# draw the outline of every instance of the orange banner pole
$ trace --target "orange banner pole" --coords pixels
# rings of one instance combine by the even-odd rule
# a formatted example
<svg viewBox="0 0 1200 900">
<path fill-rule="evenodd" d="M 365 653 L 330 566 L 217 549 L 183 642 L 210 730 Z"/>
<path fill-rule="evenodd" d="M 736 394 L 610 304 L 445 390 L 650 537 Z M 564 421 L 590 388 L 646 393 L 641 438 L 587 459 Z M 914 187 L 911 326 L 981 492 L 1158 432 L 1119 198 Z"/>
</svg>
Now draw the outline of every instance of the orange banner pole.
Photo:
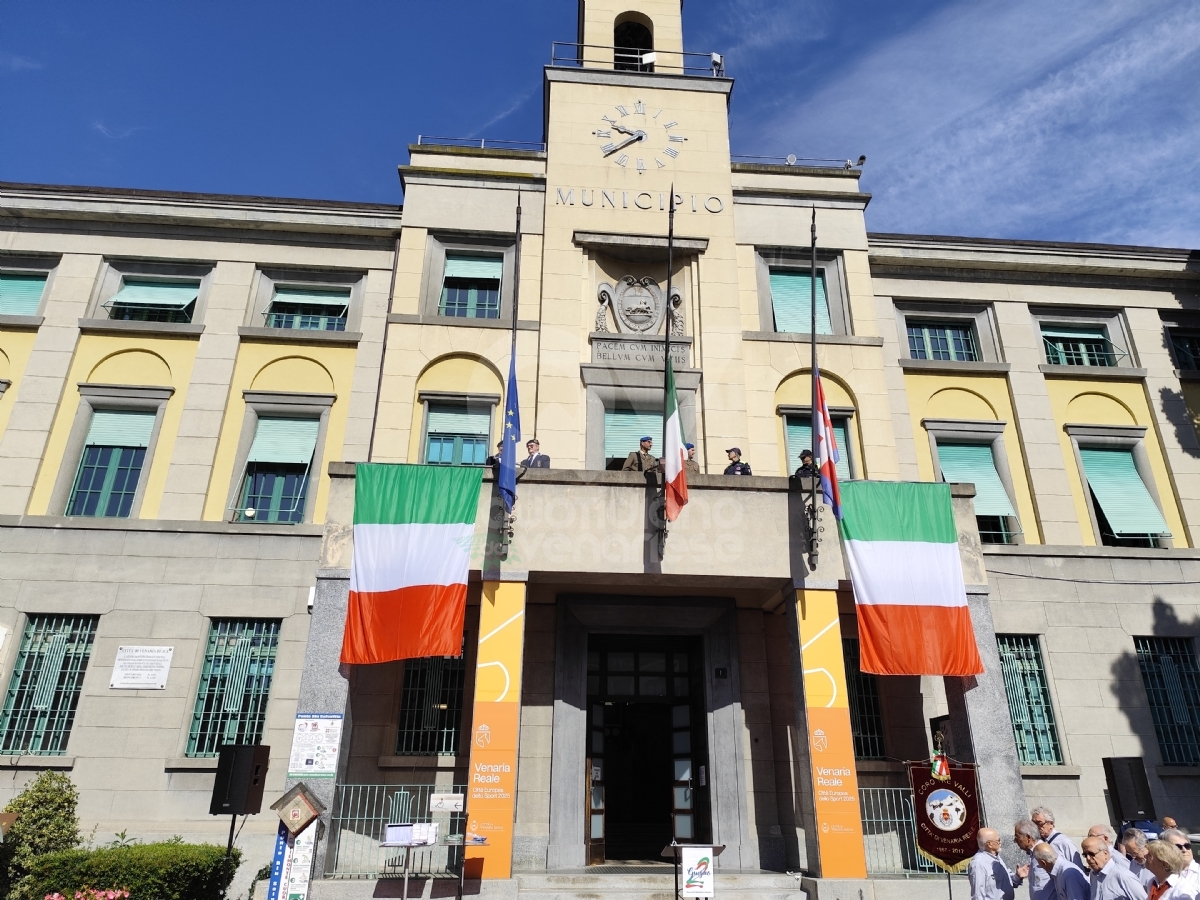
<svg viewBox="0 0 1200 900">
<path fill-rule="evenodd" d="M 467 791 L 467 844 L 464 851 L 466 878 L 507 879 L 511 877 L 517 770 L 526 585 L 519 582 L 483 582 Z M 472 839 L 485 839 L 486 845 L 472 846 Z"/>
<path fill-rule="evenodd" d="M 865 853 L 841 634 L 836 590 L 797 590 L 797 611 L 817 835 L 820 876 L 824 878 L 866 878 Z"/>
</svg>

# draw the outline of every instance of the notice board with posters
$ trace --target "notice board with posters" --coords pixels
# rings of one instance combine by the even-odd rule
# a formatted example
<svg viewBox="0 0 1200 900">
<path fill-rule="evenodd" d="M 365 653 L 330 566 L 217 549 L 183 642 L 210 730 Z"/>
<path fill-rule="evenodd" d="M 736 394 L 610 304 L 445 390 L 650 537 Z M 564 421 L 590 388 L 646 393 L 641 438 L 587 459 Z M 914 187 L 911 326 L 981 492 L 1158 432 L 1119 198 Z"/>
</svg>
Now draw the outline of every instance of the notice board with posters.
<svg viewBox="0 0 1200 900">
<path fill-rule="evenodd" d="M 917 849 L 920 854 L 944 871 L 958 873 L 965 870 L 977 849 L 976 836 L 980 826 L 976 766 L 948 760 L 943 756 L 931 760 L 908 762 L 907 766 L 913 791 Z"/>
</svg>

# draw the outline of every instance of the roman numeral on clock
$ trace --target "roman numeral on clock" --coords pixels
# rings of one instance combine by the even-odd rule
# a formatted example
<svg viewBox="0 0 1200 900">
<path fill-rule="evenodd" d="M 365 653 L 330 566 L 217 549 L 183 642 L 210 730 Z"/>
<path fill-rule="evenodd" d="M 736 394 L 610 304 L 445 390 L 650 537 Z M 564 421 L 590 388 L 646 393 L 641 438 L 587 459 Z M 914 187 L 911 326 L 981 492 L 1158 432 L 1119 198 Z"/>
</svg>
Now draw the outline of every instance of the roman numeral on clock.
<svg viewBox="0 0 1200 900">
<path fill-rule="evenodd" d="M 629 116 L 629 111 L 625 106 L 619 105 L 615 107 L 622 117 Z"/>
<path fill-rule="evenodd" d="M 668 147 L 663 150 L 664 155 L 666 155 L 672 158 L 677 158 L 678 154 L 678 151 L 671 147 Z"/>
<path fill-rule="evenodd" d="M 640 101 L 636 101 L 634 105 L 634 111 L 636 114 L 645 115 L 645 107 L 644 102 Z"/>
</svg>

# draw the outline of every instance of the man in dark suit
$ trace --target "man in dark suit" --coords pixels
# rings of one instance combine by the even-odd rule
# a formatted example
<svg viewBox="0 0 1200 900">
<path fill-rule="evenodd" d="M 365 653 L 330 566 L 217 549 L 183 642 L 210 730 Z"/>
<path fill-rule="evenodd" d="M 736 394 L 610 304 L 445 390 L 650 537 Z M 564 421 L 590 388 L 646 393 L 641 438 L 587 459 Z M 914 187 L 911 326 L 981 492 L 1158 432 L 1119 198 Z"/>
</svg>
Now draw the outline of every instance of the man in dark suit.
<svg viewBox="0 0 1200 900">
<path fill-rule="evenodd" d="M 528 454 L 527 458 L 519 463 L 520 466 L 526 468 L 550 468 L 550 457 L 540 453 L 540 442 L 536 439 L 530 439 L 526 445 Z"/>
</svg>

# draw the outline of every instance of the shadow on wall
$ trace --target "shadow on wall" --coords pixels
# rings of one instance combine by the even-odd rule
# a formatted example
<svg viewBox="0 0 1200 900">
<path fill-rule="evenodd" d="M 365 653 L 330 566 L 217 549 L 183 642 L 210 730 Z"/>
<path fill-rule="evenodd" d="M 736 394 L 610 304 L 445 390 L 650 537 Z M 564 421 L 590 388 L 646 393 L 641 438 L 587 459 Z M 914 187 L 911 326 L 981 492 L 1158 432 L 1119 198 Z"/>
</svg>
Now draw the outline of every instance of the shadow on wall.
<svg viewBox="0 0 1200 900">
<path fill-rule="evenodd" d="M 1179 617 L 1173 604 L 1156 595 L 1153 606 L 1154 623 L 1150 634 L 1134 638 L 1134 647 L 1120 654 L 1111 666 L 1112 680 L 1110 688 L 1133 733 L 1140 738 L 1140 748 L 1114 741 L 1112 749 L 1114 756 L 1143 755 L 1157 815 L 1170 815 L 1190 828 L 1200 824 L 1200 789 L 1192 777 L 1161 777 L 1161 771 L 1181 767 L 1179 775 L 1184 776 L 1200 764 L 1200 668 L 1197 664 L 1195 637 L 1200 634 L 1200 615 L 1187 622 Z M 1144 659 L 1139 660 L 1139 647 Z"/>
<path fill-rule="evenodd" d="M 1165 387 L 1160 389 L 1160 406 L 1175 431 L 1176 439 L 1183 450 L 1191 456 L 1200 457 L 1200 399 L 1200 384 L 1197 384 L 1193 401 L 1197 406 L 1193 408 L 1184 392 Z"/>
</svg>

